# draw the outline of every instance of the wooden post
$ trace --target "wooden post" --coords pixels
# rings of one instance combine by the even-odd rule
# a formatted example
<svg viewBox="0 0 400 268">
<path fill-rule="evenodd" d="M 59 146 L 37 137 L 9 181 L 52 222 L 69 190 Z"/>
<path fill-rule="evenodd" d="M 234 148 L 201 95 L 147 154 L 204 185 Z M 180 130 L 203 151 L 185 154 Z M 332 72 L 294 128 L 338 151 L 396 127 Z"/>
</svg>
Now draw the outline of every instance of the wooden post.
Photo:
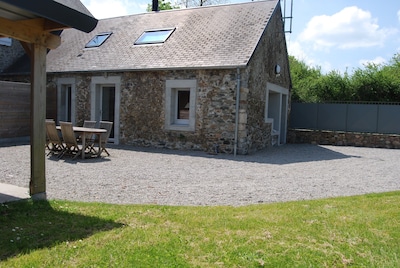
<svg viewBox="0 0 400 268">
<path fill-rule="evenodd" d="M 47 48 L 39 43 L 32 44 L 31 73 L 31 138 L 30 136 L 31 144 L 31 165 L 30 194 L 33 199 L 46 199 L 46 189 L 45 166 L 45 145 L 46 135 L 45 128 L 46 106 L 46 60 Z"/>
</svg>

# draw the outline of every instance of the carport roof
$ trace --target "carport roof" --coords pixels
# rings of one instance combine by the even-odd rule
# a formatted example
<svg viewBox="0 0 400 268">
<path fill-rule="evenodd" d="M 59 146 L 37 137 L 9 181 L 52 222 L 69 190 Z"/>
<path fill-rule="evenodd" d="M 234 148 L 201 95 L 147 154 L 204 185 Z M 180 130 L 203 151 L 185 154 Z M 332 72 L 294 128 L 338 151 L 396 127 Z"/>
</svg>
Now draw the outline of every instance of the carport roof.
<svg viewBox="0 0 400 268">
<path fill-rule="evenodd" d="M 23 20 L 39 18 L 43 18 L 59 24 L 77 29 L 85 32 L 89 32 L 95 28 L 97 21 L 81 2 L 78 0 L 42 0 L 38 1 L 26 0 L 0 0 L 0 18 L 4 18 L 12 21 Z"/>
</svg>

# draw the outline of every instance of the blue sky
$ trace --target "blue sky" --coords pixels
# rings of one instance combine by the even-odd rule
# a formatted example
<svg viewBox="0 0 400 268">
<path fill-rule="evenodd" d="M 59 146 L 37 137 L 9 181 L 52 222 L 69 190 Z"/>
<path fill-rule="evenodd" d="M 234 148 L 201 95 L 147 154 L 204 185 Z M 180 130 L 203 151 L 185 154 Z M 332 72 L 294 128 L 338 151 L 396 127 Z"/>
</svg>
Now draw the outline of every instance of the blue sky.
<svg viewBox="0 0 400 268">
<path fill-rule="evenodd" d="M 335 70 L 343 73 L 347 70 L 350 74 L 355 68 L 362 68 L 367 63 L 387 63 L 396 53 L 400 53 L 400 0 L 375 1 L 368 0 L 293 0 L 293 8 L 292 33 L 287 35 L 288 53 L 312 66 L 320 66 L 323 72 Z M 82 0 L 83 3 L 97 19 L 141 13 L 144 13 L 151 0 Z M 225 4 L 244 2 L 249 0 L 225 0 Z M 290 0 L 286 0 L 286 6 L 290 7 Z M 289 8 L 285 15 L 290 16 Z"/>
</svg>

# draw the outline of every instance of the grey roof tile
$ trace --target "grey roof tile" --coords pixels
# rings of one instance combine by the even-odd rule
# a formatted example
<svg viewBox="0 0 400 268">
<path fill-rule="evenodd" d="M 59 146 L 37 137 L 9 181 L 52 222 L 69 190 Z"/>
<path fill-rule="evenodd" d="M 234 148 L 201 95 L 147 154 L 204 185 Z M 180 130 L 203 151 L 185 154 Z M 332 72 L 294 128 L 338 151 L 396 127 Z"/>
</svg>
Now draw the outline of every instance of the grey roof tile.
<svg viewBox="0 0 400 268">
<path fill-rule="evenodd" d="M 253 53 L 259 41 L 273 11 L 279 2 L 278 0 L 271 0 L 236 4 L 146 13 L 100 20 L 96 28 L 89 34 L 72 29 L 64 30 L 61 35 L 62 43 L 60 47 L 48 53 L 47 62 L 47 72 L 94 71 L 162 69 L 197 68 L 211 68 L 215 67 L 228 68 L 245 66 Z M 133 45 L 137 38 L 146 30 L 166 28 L 177 28 L 165 43 L 150 45 Z M 84 49 L 84 45 L 97 34 L 103 32 L 113 32 L 112 36 L 102 45 L 97 48 Z"/>
</svg>

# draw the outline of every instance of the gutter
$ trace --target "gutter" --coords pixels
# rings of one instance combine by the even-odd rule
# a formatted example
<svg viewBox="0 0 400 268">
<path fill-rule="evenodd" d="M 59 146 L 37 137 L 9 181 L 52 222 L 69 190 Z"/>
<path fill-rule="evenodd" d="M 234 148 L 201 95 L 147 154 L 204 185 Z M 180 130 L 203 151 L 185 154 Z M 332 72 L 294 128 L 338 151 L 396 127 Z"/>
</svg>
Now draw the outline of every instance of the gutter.
<svg viewBox="0 0 400 268">
<path fill-rule="evenodd" d="M 237 80 L 236 99 L 236 103 L 235 120 L 235 124 L 234 143 L 234 156 L 238 155 L 237 154 L 238 136 L 239 119 L 240 93 L 240 86 L 241 82 L 240 71 L 239 67 L 237 67 Z"/>
</svg>

